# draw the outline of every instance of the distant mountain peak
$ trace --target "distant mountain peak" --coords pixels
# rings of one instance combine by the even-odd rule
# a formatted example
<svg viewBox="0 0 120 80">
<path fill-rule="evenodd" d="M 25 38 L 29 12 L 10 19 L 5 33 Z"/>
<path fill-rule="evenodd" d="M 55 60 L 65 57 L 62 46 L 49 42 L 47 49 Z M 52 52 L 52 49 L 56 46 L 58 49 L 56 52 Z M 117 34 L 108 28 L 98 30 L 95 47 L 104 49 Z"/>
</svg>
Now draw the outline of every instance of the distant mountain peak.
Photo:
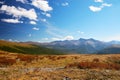
<svg viewBox="0 0 120 80">
<path fill-rule="evenodd" d="M 81 38 L 78 40 L 85 40 L 87 39 Z"/>
</svg>

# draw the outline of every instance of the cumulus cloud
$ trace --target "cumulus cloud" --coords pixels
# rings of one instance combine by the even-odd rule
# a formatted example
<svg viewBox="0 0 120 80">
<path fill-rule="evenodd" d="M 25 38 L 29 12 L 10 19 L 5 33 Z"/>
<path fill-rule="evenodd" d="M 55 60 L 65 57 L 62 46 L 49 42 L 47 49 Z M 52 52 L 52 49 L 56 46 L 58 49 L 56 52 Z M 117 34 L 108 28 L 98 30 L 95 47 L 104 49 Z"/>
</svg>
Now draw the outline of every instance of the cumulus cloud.
<svg viewBox="0 0 120 80">
<path fill-rule="evenodd" d="M 70 4 L 66 2 L 61 4 L 63 5 L 61 6 L 68 6 Z"/>
<path fill-rule="evenodd" d="M 32 5 L 36 7 L 45 12 L 53 10 L 54 9 L 50 6 L 49 5 L 47 0 L 32 0 Z"/>
<path fill-rule="evenodd" d="M 18 19 L 1 19 L 1 21 L 9 23 L 23 23 L 23 21 L 19 21 Z"/>
<path fill-rule="evenodd" d="M 93 0 L 96 2 L 103 2 L 103 0 Z"/>
<path fill-rule="evenodd" d="M 0 11 L 5 12 L 6 12 L 7 15 L 12 15 L 13 17 L 22 18 L 20 17 L 25 17 L 31 20 L 37 20 L 37 15 L 34 9 L 27 10 L 23 8 L 19 7 L 17 8 L 14 6 L 1 5 L 3 6 L 0 8 Z"/>
<path fill-rule="evenodd" d="M 111 4 L 106 3 L 102 0 L 94 0 L 94 2 L 100 2 L 101 4 L 101 6 L 97 7 L 92 5 L 90 6 L 89 7 L 90 10 L 94 12 L 99 12 L 100 11 L 105 7 L 111 7 L 113 5 Z"/>
<path fill-rule="evenodd" d="M 66 40 L 73 40 L 74 38 L 75 37 L 68 35 L 70 36 L 67 36 L 63 39 Z"/>
<path fill-rule="evenodd" d="M 28 1 L 26 0 L 15 0 L 22 3 L 28 3 Z"/>
<path fill-rule="evenodd" d="M 89 6 L 89 9 L 94 12 L 99 12 L 100 11 L 105 7 L 111 7 L 112 5 L 113 4 L 102 3 L 101 6 L 98 7 L 94 6 Z"/>
<path fill-rule="evenodd" d="M 39 28 L 35 27 L 31 28 L 34 30 L 39 30 Z"/>
<path fill-rule="evenodd" d="M 30 21 L 30 25 L 31 24 L 35 25 L 37 23 L 34 21 Z"/>
<path fill-rule="evenodd" d="M 93 6 L 89 6 L 89 9 L 94 12 L 97 12 L 102 10 L 102 8 L 100 7 Z"/>
<path fill-rule="evenodd" d="M 0 1 L 0 4 L 4 4 L 4 2 L 2 1 Z"/>
<path fill-rule="evenodd" d="M 47 13 L 46 14 L 47 17 L 51 17 L 51 14 Z"/>
</svg>

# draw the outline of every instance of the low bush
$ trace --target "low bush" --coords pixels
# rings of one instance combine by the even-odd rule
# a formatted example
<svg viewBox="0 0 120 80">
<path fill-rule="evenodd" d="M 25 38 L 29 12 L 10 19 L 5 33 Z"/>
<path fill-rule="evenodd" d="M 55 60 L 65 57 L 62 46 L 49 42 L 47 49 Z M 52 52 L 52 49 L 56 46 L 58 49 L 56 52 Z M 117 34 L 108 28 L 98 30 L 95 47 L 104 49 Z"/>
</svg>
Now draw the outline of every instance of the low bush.
<svg viewBox="0 0 120 80">
<path fill-rule="evenodd" d="M 0 57 L 0 65 L 2 66 L 3 65 L 7 65 L 5 66 L 10 65 L 14 65 L 12 64 L 16 63 L 16 59 L 12 59 L 4 57 Z"/>
<path fill-rule="evenodd" d="M 120 57 L 109 57 L 108 56 L 107 61 L 113 63 L 120 64 Z"/>
<path fill-rule="evenodd" d="M 30 62 L 35 59 L 35 57 L 30 55 L 17 55 L 17 58 L 15 59 L 20 59 L 18 60 L 22 61 Z"/>
<path fill-rule="evenodd" d="M 118 64 L 113 64 L 115 63 L 111 64 L 113 63 L 108 63 L 94 62 L 80 62 L 78 63 L 77 61 L 76 63 L 70 64 L 69 63 L 66 67 L 65 65 L 65 68 L 74 68 L 74 67 L 82 69 L 111 69 L 120 70 L 120 65 Z"/>
</svg>

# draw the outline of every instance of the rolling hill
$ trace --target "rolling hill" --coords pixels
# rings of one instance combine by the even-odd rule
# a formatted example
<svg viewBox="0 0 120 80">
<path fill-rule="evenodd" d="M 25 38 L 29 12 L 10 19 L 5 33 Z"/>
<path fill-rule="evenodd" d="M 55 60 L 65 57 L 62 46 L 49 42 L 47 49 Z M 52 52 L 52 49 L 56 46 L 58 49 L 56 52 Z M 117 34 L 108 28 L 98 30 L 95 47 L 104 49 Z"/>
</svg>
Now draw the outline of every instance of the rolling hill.
<svg viewBox="0 0 120 80">
<path fill-rule="evenodd" d="M 9 52 L 18 53 L 31 54 L 62 54 L 62 53 L 53 49 L 46 48 L 39 45 L 39 46 L 32 44 L 27 43 L 13 42 L 6 41 L 0 40 L 0 49 L 1 51 L 5 51 Z"/>
</svg>

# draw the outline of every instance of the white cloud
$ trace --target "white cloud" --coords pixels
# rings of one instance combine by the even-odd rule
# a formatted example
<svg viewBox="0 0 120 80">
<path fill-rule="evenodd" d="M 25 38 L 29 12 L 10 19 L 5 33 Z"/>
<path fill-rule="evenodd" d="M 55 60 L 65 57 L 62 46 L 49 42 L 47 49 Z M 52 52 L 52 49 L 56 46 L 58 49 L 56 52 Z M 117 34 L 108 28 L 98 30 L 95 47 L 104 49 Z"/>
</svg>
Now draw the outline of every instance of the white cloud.
<svg viewBox="0 0 120 80">
<path fill-rule="evenodd" d="M 23 23 L 23 21 L 19 21 L 18 19 L 1 19 L 1 21 L 9 23 Z"/>
<path fill-rule="evenodd" d="M 93 0 L 96 2 L 101 2 L 102 4 L 103 0 Z"/>
<path fill-rule="evenodd" d="M 50 6 L 49 5 L 47 0 L 33 0 L 32 3 L 32 5 L 36 7 L 45 12 L 53 10 L 54 9 Z"/>
<path fill-rule="evenodd" d="M 46 14 L 47 17 L 51 17 L 51 14 L 47 13 Z"/>
<path fill-rule="evenodd" d="M 4 4 L 4 2 L 0 1 L 0 4 Z"/>
<path fill-rule="evenodd" d="M 27 10 L 23 8 L 19 7 L 17 8 L 14 6 L 1 5 L 3 6 L 0 8 L 1 11 L 6 12 L 6 14 L 11 15 L 13 15 L 13 17 L 22 18 L 20 17 L 25 17 L 31 20 L 37 20 L 37 15 L 34 9 Z"/>
<path fill-rule="evenodd" d="M 111 7 L 113 5 L 111 4 L 103 3 L 101 7 L 106 7 L 104 6 L 108 7 Z"/>
<path fill-rule="evenodd" d="M 98 12 L 102 10 L 102 7 L 90 6 L 89 5 L 89 9 L 94 12 Z"/>
<path fill-rule="evenodd" d="M 75 37 L 69 35 L 61 38 L 55 37 L 50 39 L 53 41 L 57 41 L 60 40 L 64 41 L 62 40 L 73 40 L 74 38 Z"/>
<path fill-rule="evenodd" d="M 100 2 L 101 4 L 102 5 L 98 7 L 91 5 L 93 6 L 89 6 L 89 9 L 94 12 L 99 12 L 100 11 L 105 7 L 111 7 L 112 5 L 113 4 L 103 3 L 103 0 L 93 0 L 96 2 Z"/>
<path fill-rule="evenodd" d="M 37 23 L 34 21 L 30 21 L 30 25 L 31 24 L 35 25 Z"/>
<path fill-rule="evenodd" d="M 66 2 L 61 4 L 63 5 L 61 6 L 68 6 L 70 4 Z"/>
<path fill-rule="evenodd" d="M 46 19 L 41 19 L 42 22 L 46 22 Z"/>
<path fill-rule="evenodd" d="M 67 36 L 63 39 L 66 40 L 73 40 L 74 38 L 75 37 L 68 35 L 70 36 Z"/>
<path fill-rule="evenodd" d="M 51 14 L 44 12 L 42 14 L 48 17 L 51 17 Z"/>
<path fill-rule="evenodd" d="M 26 0 L 15 0 L 22 3 L 28 3 L 28 1 Z"/>
<path fill-rule="evenodd" d="M 34 30 L 39 30 L 39 28 L 35 27 L 31 28 Z"/>
</svg>

